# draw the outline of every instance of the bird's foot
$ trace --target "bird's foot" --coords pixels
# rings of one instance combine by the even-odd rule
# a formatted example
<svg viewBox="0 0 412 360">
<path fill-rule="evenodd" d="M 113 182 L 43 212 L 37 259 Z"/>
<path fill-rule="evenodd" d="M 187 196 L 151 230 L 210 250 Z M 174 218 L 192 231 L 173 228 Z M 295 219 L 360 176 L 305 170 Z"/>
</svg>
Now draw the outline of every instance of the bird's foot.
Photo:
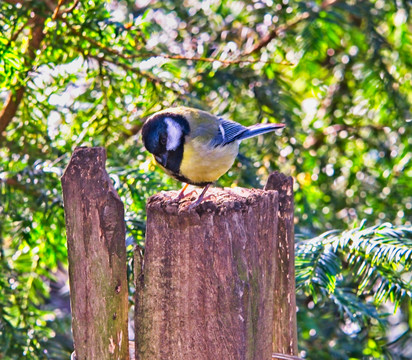
<svg viewBox="0 0 412 360">
<path fill-rule="evenodd" d="M 209 183 L 203 190 L 201 194 L 199 196 L 196 201 L 189 205 L 188 210 L 190 210 L 194 208 L 198 205 L 204 200 L 210 199 L 210 198 L 215 195 L 211 194 L 206 197 L 204 196 L 210 185 Z"/>
<path fill-rule="evenodd" d="M 184 194 L 185 191 L 189 185 L 190 184 L 185 184 L 184 186 L 177 196 L 173 197 L 173 200 L 178 202 L 184 198 L 192 193 L 193 193 L 193 191 L 188 194 Z"/>
<path fill-rule="evenodd" d="M 190 210 L 198 206 L 201 202 L 206 201 L 212 198 L 216 198 L 217 197 L 213 194 L 211 194 L 205 197 L 201 198 L 200 199 L 200 195 L 198 199 L 188 206 L 188 210 Z"/>
<path fill-rule="evenodd" d="M 181 190 L 178 195 L 174 196 L 172 196 L 168 195 L 166 191 L 161 191 L 161 192 L 165 198 L 166 197 L 169 200 L 173 202 L 175 201 L 178 202 L 184 198 L 192 194 L 192 193 L 196 191 L 194 190 L 187 194 L 184 193 L 187 188 L 189 185 L 190 184 L 185 184 L 183 188 Z"/>
</svg>

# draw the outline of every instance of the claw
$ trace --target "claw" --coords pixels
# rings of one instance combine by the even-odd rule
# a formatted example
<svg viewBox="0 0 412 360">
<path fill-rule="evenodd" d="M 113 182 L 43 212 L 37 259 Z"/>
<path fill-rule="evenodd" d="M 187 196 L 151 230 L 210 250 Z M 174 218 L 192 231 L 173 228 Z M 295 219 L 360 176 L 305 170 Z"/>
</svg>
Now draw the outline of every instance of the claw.
<svg viewBox="0 0 412 360">
<path fill-rule="evenodd" d="M 204 196 L 210 185 L 209 183 L 203 190 L 202 192 L 197 199 L 197 200 L 190 205 L 189 205 L 188 209 L 190 210 L 197 206 L 198 205 L 204 200 L 214 195 L 209 195 L 208 197 L 204 198 Z"/>
<path fill-rule="evenodd" d="M 185 197 L 189 195 L 190 194 L 186 194 L 185 196 L 184 192 L 187 188 L 189 185 L 187 182 L 179 193 L 174 199 L 173 197 L 173 200 L 178 201 L 179 201 Z"/>
</svg>

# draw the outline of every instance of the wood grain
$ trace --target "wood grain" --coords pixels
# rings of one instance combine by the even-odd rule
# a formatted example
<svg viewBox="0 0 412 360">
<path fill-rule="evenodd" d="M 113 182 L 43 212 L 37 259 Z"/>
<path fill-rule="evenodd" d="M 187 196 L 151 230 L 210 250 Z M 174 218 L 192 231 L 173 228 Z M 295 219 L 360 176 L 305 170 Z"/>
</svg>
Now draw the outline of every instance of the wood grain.
<svg viewBox="0 0 412 360">
<path fill-rule="evenodd" d="M 69 262 L 70 291 L 72 315 L 72 327 L 76 360 L 84 360 L 129 359 L 128 346 L 128 287 L 126 273 L 126 257 L 124 212 L 123 205 L 119 198 L 105 169 L 106 151 L 102 148 L 76 148 L 62 179 Z"/>
<path fill-rule="evenodd" d="M 150 198 L 147 205 L 147 226 L 145 252 L 142 268 L 138 264 L 137 289 L 136 338 L 136 358 L 140 360 L 166 359 L 262 360 L 271 359 L 274 316 L 275 272 L 275 253 L 277 237 L 278 195 L 276 191 L 237 188 L 239 189 L 210 189 L 212 198 L 189 211 L 188 206 L 197 195 L 178 204 L 170 199 L 176 193 L 158 194 Z"/>
<path fill-rule="evenodd" d="M 274 298 L 275 320 L 273 326 L 274 330 L 273 335 L 273 352 L 289 355 L 298 355 L 297 338 L 296 307 L 295 285 L 294 242 L 294 209 L 293 186 L 293 178 L 277 172 L 273 172 L 270 176 L 264 190 L 277 190 L 279 195 L 278 234 L 277 245 L 275 253 L 275 272 L 276 284 Z"/>
</svg>

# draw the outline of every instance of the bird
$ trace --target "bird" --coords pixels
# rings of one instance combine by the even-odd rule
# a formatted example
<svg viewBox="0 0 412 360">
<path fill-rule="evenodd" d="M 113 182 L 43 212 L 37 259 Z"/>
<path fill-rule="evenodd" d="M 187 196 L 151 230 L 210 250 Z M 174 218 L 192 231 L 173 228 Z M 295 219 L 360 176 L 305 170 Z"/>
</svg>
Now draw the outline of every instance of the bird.
<svg viewBox="0 0 412 360">
<path fill-rule="evenodd" d="M 189 206 L 194 207 L 201 203 L 209 187 L 231 168 L 238 154 L 240 141 L 286 127 L 285 124 L 277 123 L 257 124 L 246 127 L 234 121 L 228 120 L 199 109 L 181 106 L 168 108 L 154 114 L 147 119 L 142 128 L 142 140 L 146 150 L 152 154 L 156 163 L 169 175 L 179 181 L 186 184 L 175 199 L 180 200 L 188 195 L 183 194 L 189 184 L 204 188 L 198 199 Z"/>
</svg>

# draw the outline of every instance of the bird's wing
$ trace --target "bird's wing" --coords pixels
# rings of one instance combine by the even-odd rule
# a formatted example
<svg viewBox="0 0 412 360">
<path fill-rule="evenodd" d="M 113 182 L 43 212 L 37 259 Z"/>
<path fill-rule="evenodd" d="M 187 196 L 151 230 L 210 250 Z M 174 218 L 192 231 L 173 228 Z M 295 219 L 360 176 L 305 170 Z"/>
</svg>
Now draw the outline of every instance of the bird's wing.
<svg viewBox="0 0 412 360">
<path fill-rule="evenodd" d="M 218 125 L 218 131 L 211 141 L 211 145 L 216 147 L 225 145 L 234 141 L 240 138 L 243 133 L 247 132 L 247 128 L 235 122 L 219 118 Z"/>
</svg>

